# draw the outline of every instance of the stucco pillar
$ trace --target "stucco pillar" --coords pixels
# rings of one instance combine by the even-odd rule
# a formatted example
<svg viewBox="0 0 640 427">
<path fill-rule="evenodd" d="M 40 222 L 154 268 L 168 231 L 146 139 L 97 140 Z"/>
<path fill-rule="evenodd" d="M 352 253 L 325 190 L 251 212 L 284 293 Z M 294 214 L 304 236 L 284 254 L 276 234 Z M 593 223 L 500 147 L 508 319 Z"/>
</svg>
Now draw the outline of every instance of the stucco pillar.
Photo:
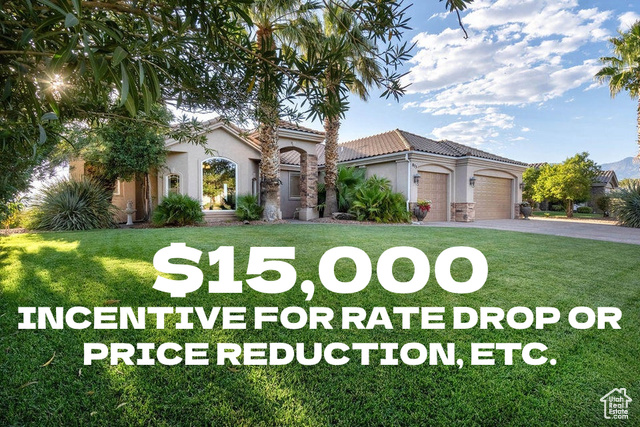
<svg viewBox="0 0 640 427">
<path fill-rule="evenodd" d="M 318 218 L 319 214 L 316 208 L 317 204 L 317 179 L 318 175 L 317 166 L 317 156 L 306 153 L 301 153 L 300 158 L 300 190 L 301 206 L 299 215 L 299 219 L 306 221 L 313 219 Z"/>
</svg>

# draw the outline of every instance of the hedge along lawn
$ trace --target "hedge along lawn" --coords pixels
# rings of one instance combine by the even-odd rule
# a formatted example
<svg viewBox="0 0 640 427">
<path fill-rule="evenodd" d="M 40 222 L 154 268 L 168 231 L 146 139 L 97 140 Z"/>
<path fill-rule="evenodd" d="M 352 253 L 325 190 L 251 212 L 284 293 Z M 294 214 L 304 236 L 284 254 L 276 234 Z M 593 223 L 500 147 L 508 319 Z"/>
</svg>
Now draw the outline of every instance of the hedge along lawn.
<svg viewBox="0 0 640 427">
<path fill-rule="evenodd" d="M 536 211 L 532 212 L 533 216 L 545 217 L 546 216 L 552 217 L 567 218 L 566 212 L 564 211 Z M 602 219 L 604 214 L 600 213 L 582 213 L 574 212 L 573 217 L 575 219 Z"/>
<path fill-rule="evenodd" d="M 489 230 L 394 226 L 274 225 L 264 226 L 122 230 L 16 235 L 0 238 L 0 424 L 199 425 L 390 425 L 467 423 L 472 424 L 605 424 L 600 398 L 614 388 L 626 388 L 631 399 L 629 425 L 636 423 L 640 414 L 640 381 L 638 309 L 640 301 L 640 246 Z M 334 330 L 288 330 L 277 324 L 267 324 L 263 330 L 222 330 L 217 323 L 213 330 L 172 330 L 179 316 L 170 316 L 165 330 L 157 330 L 150 315 L 146 330 L 18 330 L 18 306 L 104 307 L 107 300 L 120 300 L 119 306 L 247 307 L 248 326 L 255 306 L 323 306 L 335 309 Z M 255 293 L 245 283 L 243 294 L 209 294 L 207 284 L 180 300 L 151 288 L 157 274 L 152 264 L 154 253 L 173 242 L 183 242 L 204 252 L 200 265 L 206 281 L 216 279 L 218 269 L 209 267 L 206 253 L 221 245 L 235 246 L 236 279 L 244 279 L 250 246 L 296 246 L 297 287 L 281 295 Z M 217 342 L 329 343 L 333 342 L 456 343 L 456 357 L 465 360 L 465 366 L 381 366 L 381 353 L 372 353 L 371 366 L 361 366 L 358 352 L 351 352 L 352 361 L 343 366 L 290 364 L 282 366 L 216 366 L 214 349 Z M 317 266 L 322 253 L 341 244 L 366 250 L 374 263 L 386 248 L 407 245 L 422 249 L 430 258 L 432 274 L 425 289 L 410 295 L 389 294 L 374 279 L 365 290 L 353 295 L 336 295 L 317 285 L 313 301 L 306 302 L 298 284 L 305 278 L 319 284 Z M 560 309 L 563 319 L 541 331 L 534 329 L 400 330 L 399 316 L 391 315 L 396 329 L 341 330 L 339 310 L 344 306 L 360 306 L 370 311 L 374 306 L 446 306 L 445 321 L 450 325 L 452 306 L 484 307 L 549 306 Z M 105 360 L 83 367 L 84 342 L 164 343 L 209 342 L 211 366 L 112 366 Z M 481 291 L 459 296 L 443 291 L 436 283 L 432 268 L 440 251 L 458 245 L 474 246 L 485 254 L 489 264 L 489 278 Z M 557 365 L 527 366 L 516 351 L 513 366 L 505 366 L 498 351 L 495 366 L 470 366 L 471 342 L 545 343 L 547 357 L 557 359 Z M 574 330 L 565 319 L 574 306 L 613 306 L 622 309 L 621 330 Z M 452 265 L 455 279 L 466 280 L 471 272 L 469 261 L 459 260 Z M 393 269 L 398 279 L 409 280 L 411 263 L 398 261 Z M 339 261 L 336 268 L 338 276 L 348 281 L 353 274 L 353 263 Z"/>
</svg>

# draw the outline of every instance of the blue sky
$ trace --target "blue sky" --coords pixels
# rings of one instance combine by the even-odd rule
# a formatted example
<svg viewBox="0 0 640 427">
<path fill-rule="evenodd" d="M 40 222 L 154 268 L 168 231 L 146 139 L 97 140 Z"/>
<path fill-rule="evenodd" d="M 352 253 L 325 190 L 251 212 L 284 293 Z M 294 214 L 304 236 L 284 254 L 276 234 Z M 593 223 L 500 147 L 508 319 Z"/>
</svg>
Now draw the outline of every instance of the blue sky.
<svg viewBox="0 0 640 427">
<path fill-rule="evenodd" d="M 601 67 L 597 59 L 610 54 L 608 39 L 640 17 L 640 2 L 628 0 L 589 1 L 579 0 L 478 0 L 461 15 L 470 37 L 466 41 L 454 15 L 445 13 L 444 4 L 435 0 L 415 1 L 410 13 L 412 30 L 405 37 L 418 43 L 413 58 L 406 66 L 409 93 L 398 102 L 378 98 L 376 92 L 366 104 L 352 97 L 351 107 L 341 128 L 340 140 L 345 141 L 397 128 L 435 139 L 448 139 L 525 162 L 558 162 L 578 152 L 588 151 L 599 164 L 637 155 L 636 130 L 636 102 L 624 93 L 611 100 L 607 86 L 596 85 L 592 76 Z M 306 123 L 315 128 L 321 129 L 321 123 Z"/>
</svg>

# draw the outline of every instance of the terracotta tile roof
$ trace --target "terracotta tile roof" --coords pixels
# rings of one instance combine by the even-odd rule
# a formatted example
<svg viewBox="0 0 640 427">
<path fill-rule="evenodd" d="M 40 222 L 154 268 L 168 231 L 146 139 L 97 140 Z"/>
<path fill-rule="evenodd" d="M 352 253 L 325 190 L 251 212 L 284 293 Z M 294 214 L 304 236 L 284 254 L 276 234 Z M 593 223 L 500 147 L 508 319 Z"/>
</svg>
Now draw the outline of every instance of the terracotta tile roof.
<svg viewBox="0 0 640 427">
<path fill-rule="evenodd" d="M 437 141 L 408 132 L 397 129 L 387 132 L 339 144 L 339 162 L 361 159 L 387 154 L 398 153 L 408 151 L 416 151 L 452 157 L 462 157 L 469 156 L 519 165 L 526 166 L 524 163 L 492 154 L 487 152 L 450 141 Z M 324 164 L 324 153 L 320 154 L 318 160 L 319 165 Z"/>
<path fill-rule="evenodd" d="M 300 153 L 297 152 L 293 150 L 292 151 L 282 152 L 280 154 L 280 162 L 281 164 L 292 165 L 300 165 Z"/>
<path fill-rule="evenodd" d="M 286 121 L 281 120 L 279 123 L 279 128 L 297 131 L 299 131 L 312 134 L 324 136 L 325 132 L 301 126 L 297 124 Z"/>
</svg>

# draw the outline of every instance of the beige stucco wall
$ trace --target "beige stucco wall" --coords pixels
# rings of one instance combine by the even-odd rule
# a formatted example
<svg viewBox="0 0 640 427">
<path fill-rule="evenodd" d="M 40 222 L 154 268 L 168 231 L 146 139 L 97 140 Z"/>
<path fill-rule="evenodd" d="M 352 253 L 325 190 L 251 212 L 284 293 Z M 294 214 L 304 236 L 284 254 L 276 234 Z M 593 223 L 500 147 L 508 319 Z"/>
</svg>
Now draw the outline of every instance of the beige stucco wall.
<svg viewBox="0 0 640 427">
<path fill-rule="evenodd" d="M 173 172 L 181 176 L 181 192 L 202 202 L 202 162 L 213 157 L 220 157 L 236 163 L 236 184 L 238 196 L 252 193 L 252 179 L 258 179 L 258 163 L 260 156 L 260 152 L 224 127 L 218 127 L 207 134 L 206 148 L 213 150 L 213 154 L 208 154 L 203 146 L 191 144 L 174 144 L 167 146 L 170 152 L 165 166 L 158 176 L 158 197 L 160 201 L 166 194 L 166 177 Z"/>
</svg>

